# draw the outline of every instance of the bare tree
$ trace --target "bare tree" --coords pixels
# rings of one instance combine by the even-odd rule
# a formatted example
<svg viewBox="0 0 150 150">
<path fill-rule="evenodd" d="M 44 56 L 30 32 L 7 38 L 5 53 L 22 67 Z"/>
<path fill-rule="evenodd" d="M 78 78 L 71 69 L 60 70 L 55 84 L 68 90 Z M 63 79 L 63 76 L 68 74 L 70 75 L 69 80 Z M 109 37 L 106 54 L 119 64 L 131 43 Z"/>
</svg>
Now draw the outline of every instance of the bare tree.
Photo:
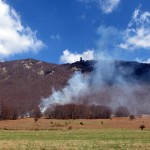
<svg viewBox="0 0 150 150">
<path fill-rule="evenodd" d="M 119 106 L 115 111 L 115 116 L 118 117 L 125 117 L 129 116 L 129 111 L 127 107 L 123 106 Z"/>
<path fill-rule="evenodd" d="M 59 104 L 51 106 L 44 112 L 45 116 L 49 118 L 60 119 L 96 119 L 101 118 L 106 119 L 111 117 L 112 111 L 110 107 L 106 106 L 102 106 L 98 105 L 98 106 L 93 105 L 79 104 L 66 104 L 64 105 Z"/>
<path fill-rule="evenodd" d="M 31 116 L 34 117 L 35 122 L 37 122 L 42 116 L 42 114 L 40 108 L 37 106 L 36 105 L 33 111 Z"/>
</svg>

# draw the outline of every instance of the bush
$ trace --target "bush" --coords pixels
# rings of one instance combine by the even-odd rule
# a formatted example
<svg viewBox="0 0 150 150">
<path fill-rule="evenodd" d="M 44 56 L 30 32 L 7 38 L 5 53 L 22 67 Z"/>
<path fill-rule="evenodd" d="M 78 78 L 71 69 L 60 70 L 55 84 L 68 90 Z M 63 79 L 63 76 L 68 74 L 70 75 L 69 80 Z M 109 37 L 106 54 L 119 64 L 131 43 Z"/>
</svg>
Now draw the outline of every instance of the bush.
<svg viewBox="0 0 150 150">
<path fill-rule="evenodd" d="M 69 126 L 68 130 L 72 130 L 72 126 Z"/>
<path fill-rule="evenodd" d="M 80 125 L 84 125 L 84 123 L 82 122 L 80 122 Z"/>
<path fill-rule="evenodd" d="M 135 118 L 135 116 L 134 115 L 130 115 L 129 118 L 129 120 L 133 121 Z"/>
<path fill-rule="evenodd" d="M 143 130 L 145 127 L 145 125 L 143 124 L 138 127 L 143 131 Z"/>
</svg>

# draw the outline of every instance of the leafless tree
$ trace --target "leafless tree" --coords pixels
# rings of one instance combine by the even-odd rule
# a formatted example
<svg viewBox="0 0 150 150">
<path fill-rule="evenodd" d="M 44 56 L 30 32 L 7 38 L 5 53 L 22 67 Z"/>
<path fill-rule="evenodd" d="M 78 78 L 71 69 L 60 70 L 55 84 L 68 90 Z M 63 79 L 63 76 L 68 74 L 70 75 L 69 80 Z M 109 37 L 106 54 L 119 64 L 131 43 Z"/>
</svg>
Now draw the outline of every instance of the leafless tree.
<svg viewBox="0 0 150 150">
<path fill-rule="evenodd" d="M 127 107 L 123 106 L 120 106 L 116 108 L 115 112 L 115 116 L 118 117 L 128 117 L 129 115 L 129 111 Z"/>
<path fill-rule="evenodd" d="M 37 106 L 36 105 L 33 111 L 31 116 L 34 117 L 34 121 L 37 122 L 42 116 L 42 114 L 40 108 Z"/>
<path fill-rule="evenodd" d="M 66 104 L 64 105 L 58 104 L 56 105 L 50 106 L 44 113 L 47 118 L 60 119 L 96 119 L 101 118 L 106 119 L 111 117 L 112 111 L 108 106 L 103 106 L 97 105 L 99 106 L 94 105 L 78 104 Z"/>
</svg>

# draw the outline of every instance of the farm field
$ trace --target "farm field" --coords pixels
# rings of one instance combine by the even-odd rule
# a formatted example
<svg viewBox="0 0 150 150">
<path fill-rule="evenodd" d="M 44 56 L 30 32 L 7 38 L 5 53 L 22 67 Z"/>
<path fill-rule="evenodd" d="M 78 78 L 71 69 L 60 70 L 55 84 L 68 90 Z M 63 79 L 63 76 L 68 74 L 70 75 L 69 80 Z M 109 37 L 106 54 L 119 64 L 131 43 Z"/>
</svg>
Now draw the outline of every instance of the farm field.
<svg viewBox="0 0 150 150">
<path fill-rule="evenodd" d="M 132 121 L 127 118 L 114 118 L 110 119 L 84 120 L 58 120 L 40 119 L 39 121 L 35 122 L 33 118 L 29 118 L 25 119 L 13 120 L 4 121 L 0 121 L 0 149 L 28 150 L 32 149 L 47 150 L 51 149 L 54 150 L 66 150 L 70 149 L 74 150 L 79 149 L 83 150 L 90 149 L 114 150 L 118 149 L 119 150 L 129 149 L 134 150 L 132 149 L 146 150 L 150 149 L 150 118 L 138 118 Z M 142 132 L 139 127 L 143 123 L 146 127 Z"/>
</svg>

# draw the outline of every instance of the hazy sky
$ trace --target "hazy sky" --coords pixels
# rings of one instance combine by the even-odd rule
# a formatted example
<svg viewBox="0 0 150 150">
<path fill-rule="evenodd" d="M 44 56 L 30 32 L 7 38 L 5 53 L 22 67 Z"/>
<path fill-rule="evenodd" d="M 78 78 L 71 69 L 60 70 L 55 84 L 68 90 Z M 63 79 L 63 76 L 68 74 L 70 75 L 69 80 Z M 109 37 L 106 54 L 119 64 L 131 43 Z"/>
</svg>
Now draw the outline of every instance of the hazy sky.
<svg viewBox="0 0 150 150">
<path fill-rule="evenodd" d="M 95 55 L 99 55 L 103 59 L 110 57 L 114 59 L 125 60 L 130 60 L 146 62 L 150 62 L 150 0 L 0 0 L 0 60 L 10 60 L 26 58 L 32 58 L 55 63 L 64 63 L 76 61 L 81 56 L 85 59 L 93 59 Z"/>
</svg>

